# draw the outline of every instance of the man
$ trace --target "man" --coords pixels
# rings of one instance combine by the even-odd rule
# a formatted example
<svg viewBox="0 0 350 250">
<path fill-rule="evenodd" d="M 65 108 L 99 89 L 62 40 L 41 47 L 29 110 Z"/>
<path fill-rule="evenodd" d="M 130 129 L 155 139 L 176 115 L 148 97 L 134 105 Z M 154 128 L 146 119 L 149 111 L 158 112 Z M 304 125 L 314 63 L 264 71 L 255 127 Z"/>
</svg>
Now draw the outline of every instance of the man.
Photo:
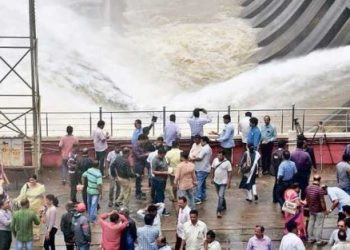
<svg viewBox="0 0 350 250">
<path fill-rule="evenodd" d="M 33 224 L 38 225 L 40 224 L 40 220 L 36 213 L 29 208 L 29 200 L 26 198 L 20 201 L 21 209 L 14 213 L 11 224 L 11 230 L 13 234 L 16 239 L 15 250 L 21 250 L 24 246 L 28 250 L 33 250 Z"/>
<path fill-rule="evenodd" d="M 277 199 L 282 209 L 284 202 L 284 192 L 293 182 L 295 174 L 297 173 L 297 169 L 295 163 L 290 160 L 290 152 L 286 149 L 283 153 L 283 157 L 284 159 L 280 165 L 278 170 L 277 177 L 277 188 L 276 186 Z"/>
<path fill-rule="evenodd" d="M 121 249 L 120 246 L 120 242 L 122 233 L 128 225 L 128 220 L 123 216 L 125 215 L 120 214 L 119 215 L 117 211 L 112 211 L 109 213 L 104 213 L 99 216 L 99 223 L 101 226 L 102 234 L 101 239 L 101 243 L 102 249 L 107 250 L 117 250 Z M 106 219 L 109 217 L 110 221 L 109 223 Z"/>
<path fill-rule="evenodd" d="M 168 165 L 166 161 L 165 156 L 166 152 L 164 148 L 160 148 L 157 155 L 152 161 L 152 176 L 153 174 L 152 183 L 152 187 L 154 187 L 155 194 L 154 199 L 154 203 L 164 203 L 165 198 L 165 194 L 166 185 L 168 174 Z"/>
<path fill-rule="evenodd" d="M 250 129 L 247 136 L 247 145 L 253 144 L 255 150 L 258 150 L 261 138 L 261 134 L 260 130 L 257 125 L 258 125 L 258 119 L 255 117 L 251 117 L 249 121 L 250 121 Z"/>
<path fill-rule="evenodd" d="M 182 239 L 180 250 L 186 249 L 187 250 L 192 250 L 203 249 L 206 238 L 207 231 L 207 227 L 205 223 L 199 220 L 198 219 L 198 211 L 196 210 L 191 210 L 190 213 L 190 221 L 187 221 L 184 225 L 184 236 Z"/>
<path fill-rule="evenodd" d="M 313 244 L 315 241 L 317 245 L 323 245 L 322 236 L 322 230 L 325 216 L 327 212 L 326 205 L 324 197 L 325 193 L 323 189 L 320 186 L 321 176 L 317 175 L 314 175 L 312 184 L 306 188 L 306 199 L 309 209 L 309 221 L 307 231 L 308 229 L 309 242 Z"/>
<path fill-rule="evenodd" d="M 89 151 L 88 148 L 83 148 L 81 156 L 77 161 L 77 171 L 76 169 L 77 175 L 77 179 L 79 180 L 79 184 L 85 185 L 84 186 L 82 192 L 82 198 L 86 207 L 87 207 L 87 181 L 82 181 L 82 177 L 83 173 L 87 171 L 88 169 L 92 167 L 94 163 L 93 162 L 89 157 L 88 152 Z"/>
<path fill-rule="evenodd" d="M 68 158 L 67 164 L 68 166 L 68 171 L 70 182 L 70 200 L 75 203 L 77 202 L 76 195 L 77 191 L 76 186 L 80 183 L 79 176 L 77 173 L 77 169 L 78 151 L 78 147 L 77 145 L 73 145 L 72 151 L 69 153 Z"/>
<path fill-rule="evenodd" d="M 273 248 L 271 240 L 268 236 L 264 235 L 265 228 L 263 226 L 259 225 L 258 224 L 255 228 L 255 235 L 249 239 L 246 250 L 272 250 Z"/>
<path fill-rule="evenodd" d="M 66 205 L 66 213 L 63 214 L 61 218 L 60 224 L 60 228 L 63 234 L 66 247 L 67 250 L 74 250 L 74 244 L 75 246 L 74 239 L 74 233 L 72 229 L 72 221 L 75 211 L 75 207 L 74 203 L 70 201 Z"/>
<path fill-rule="evenodd" d="M 223 148 L 224 152 L 224 154 L 227 160 L 231 161 L 232 154 L 232 150 L 235 145 L 233 138 L 234 138 L 234 128 L 232 123 L 231 122 L 231 116 L 227 114 L 223 116 L 223 121 L 225 125 L 225 126 L 222 132 L 219 134 L 214 131 L 211 132 L 211 134 L 220 135 L 218 136 L 220 137 L 215 140 L 216 141 L 220 142 L 220 146 Z"/>
<path fill-rule="evenodd" d="M 116 202 L 118 206 L 125 205 L 123 206 L 128 206 L 129 202 L 129 199 L 131 191 L 131 182 L 130 178 L 132 177 L 131 167 L 129 161 L 130 150 L 128 147 L 124 147 L 122 151 L 122 156 L 118 156 L 113 163 L 111 167 L 111 175 L 116 177 L 117 178 L 120 185 L 121 189 L 119 196 L 117 198 Z"/>
<path fill-rule="evenodd" d="M 215 239 L 216 235 L 214 231 L 210 230 L 207 232 L 206 239 L 204 246 L 204 250 L 221 250 L 221 246 L 219 242 L 216 240 Z"/>
<path fill-rule="evenodd" d="M 286 225 L 286 227 L 288 232 L 285 236 L 284 234 L 283 238 L 282 238 L 279 250 L 292 250 L 290 249 L 297 250 L 305 250 L 305 247 L 302 241 L 297 235 L 297 225 L 295 221 L 294 220 L 290 220 Z"/>
<path fill-rule="evenodd" d="M 103 120 L 99 120 L 97 124 L 97 128 L 94 130 L 93 135 L 93 140 L 96 157 L 96 159 L 99 163 L 99 168 L 104 179 L 105 176 L 104 171 L 104 164 L 106 153 L 107 147 L 108 149 L 107 141 L 109 138 L 108 132 L 104 133 L 105 122 Z"/>
<path fill-rule="evenodd" d="M 120 157 L 120 148 L 116 145 L 114 145 L 114 149 L 108 153 L 106 160 L 106 166 L 108 170 L 109 174 L 109 201 L 108 206 L 111 207 L 113 206 L 113 201 L 118 198 L 118 197 L 120 193 L 120 184 L 118 180 L 118 177 L 115 171 L 114 172 L 112 176 L 111 170 L 111 166 L 112 164 L 119 155 Z"/>
<path fill-rule="evenodd" d="M 177 187 L 176 187 L 174 182 L 176 169 L 178 165 L 181 161 L 181 152 L 183 152 L 179 149 L 179 145 L 177 140 L 173 141 L 171 149 L 166 153 L 165 158 L 168 163 L 169 182 L 168 191 L 169 195 L 169 199 L 174 202 L 177 200 Z"/>
<path fill-rule="evenodd" d="M 224 156 L 224 151 L 222 151 L 217 154 L 217 157 L 213 160 L 211 170 L 211 183 L 215 185 L 216 192 L 218 197 L 217 213 L 217 217 L 220 218 L 222 217 L 222 212 L 227 209 L 226 208 L 226 204 L 225 195 L 226 188 L 230 189 L 230 185 L 232 176 L 232 167 L 230 161 L 226 159 L 225 154 Z"/>
<path fill-rule="evenodd" d="M 148 214 L 150 214 L 154 216 L 153 223 L 152 221 L 152 226 L 156 227 L 158 229 L 159 233 L 159 235 L 162 235 L 161 226 L 161 221 L 160 217 L 163 213 L 165 209 L 165 204 L 163 203 L 159 203 L 155 204 L 151 204 L 144 208 L 137 211 L 137 216 L 142 219 Z"/>
<path fill-rule="evenodd" d="M 348 194 L 350 194 L 350 166 L 349 162 L 350 160 L 350 156 L 346 154 L 343 154 L 342 159 L 343 160 L 336 165 L 336 169 L 337 173 L 336 172 L 338 187 L 342 189 Z"/>
<path fill-rule="evenodd" d="M 90 168 L 85 172 L 83 173 L 82 177 L 82 181 L 83 183 L 87 182 L 87 195 L 88 211 L 89 219 L 90 223 L 95 223 L 96 221 L 97 213 L 97 209 L 99 198 L 102 197 L 102 182 L 103 184 L 101 171 L 99 171 L 98 167 L 99 166 L 94 164 L 92 168 Z M 86 179 L 83 178 L 86 177 Z"/>
<path fill-rule="evenodd" d="M 176 239 L 175 250 L 179 250 L 181 246 L 181 242 L 184 236 L 184 224 L 189 221 L 190 221 L 190 214 L 191 208 L 187 205 L 187 201 L 186 197 L 182 196 L 180 196 L 178 200 L 178 206 L 179 208 L 177 220 L 176 235 Z"/>
<path fill-rule="evenodd" d="M 272 164 L 271 175 L 275 176 L 275 183 L 273 189 L 273 203 L 277 203 L 278 202 L 277 195 L 277 186 L 278 174 L 277 176 L 279 166 L 283 160 L 283 153 L 285 149 L 286 142 L 285 140 L 281 140 L 279 141 L 278 142 L 278 148 L 273 152 L 272 157 Z"/>
<path fill-rule="evenodd" d="M 159 250 L 171 250 L 171 247 L 167 244 L 166 237 L 164 236 L 159 236 L 156 241 L 158 249 Z"/>
<path fill-rule="evenodd" d="M 264 124 L 260 127 L 261 135 L 261 145 L 262 164 L 263 174 L 268 174 L 269 172 L 270 167 L 271 163 L 271 156 L 273 149 L 274 145 L 274 141 L 275 141 L 277 137 L 277 134 L 276 127 L 270 124 L 270 116 L 266 115 L 264 118 Z"/>
<path fill-rule="evenodd" d="M 154 124 L 153 120 L 150 125 L 147 127 L 142 128 L 142 121 L 138 119 L 134 121 L 135 130 L 133 132 L 131 140 L 131 142 L 133 146 L 137 143 L 139 136 L 143 134 L 148 135 L 149 132 L 154 125 Z"/>
<path fill-rule="evenodd" d="M 175 178 L 174 182 L 178 189 L 178 196 L 183 196 L 187 198 L 189 205 L 190 209 L 195 209 L 194 196 L 194 188 L 197 184 L 197 181 L 195 171 L 195 166 L 193 163 L 189 161 L 189 152 L 184 150 L 181 154 L 181 161 L 176 168 L 175 177 Z"/>
<path fill-rule="evenodd" d="M 134 165 L 135 177 L 136 175 L 135 182 L 135 191 L 136 199 L 138 200 L 145 199 L 145 194 L 141 192 L 142 182 L 142 178 L 144 171 L 145 166 L 146 164 L 146 160 L 148 156 L 149 153 L 148 153 L 144 150 L 143 145 L 147 137 L 147 136 L 141 134 L 138 138 L 137 143 L 133 144 L 132 149 L 134 161 L 135 167 Z"/>
<path fill-rule="evenodd" d="M 61 166 L 61 170 L 62 184 L 65 186 L 68 175 L 68 164 L 67 166 L 68 159 L 68 155 L 71 151 L 73 147 L 73 145 L 78 145 L 79 142 L 77 138 L 72 134 L 73 132 L 73 127 L 71 126 L 67 126 L 66 130 L 67 134 L 61 138 L 59 144 L 59 148 L 61 152 L 62 162 Z"/>
<path fill-rule="evenodd" d="M 338 228 L 333 231 L 328 242 L 328 245 L 332 246 L 337 243 L 338 243 L 340 239 L 339 240 L 338 236 L 339 231 L 345 231 L 347 235 L 346 238 L 347 242 L 348 241 L 350 240 L 350 229 L 346 227 L 344 220 L 341 220 L 337 222 L 337 226 Z"/>
<path fill-rule="evenodd" d="M 91 230 L 88 219 L 84 216 L 84 212 L 86 211 L 86 208 L 84 203 L 78 203 L 75 209 L 76 211 L 73 216 L 72 223 L 72 227 L 74 235 L 74 240 L 76 247 L 77 250 L 88 250 L 90 249 L 91 239 Z"/>
<path fill-rule="evenodd" d="M 297 148 L 293 151 L 291 155 L 291 159 L 296 165 L 298 171 L 295 177 L 294 182 L 295 182 L 299 183 L 301 191 L 301 199 L 305 199 L 305 190 L 309 183 L 309 180 L 311 172 L 311 164 L 312 164 L 311 160 L 310 155 L 303 150 L 303 146 L 304 144 L 303 140 L 298 140 L 297 143 Z"/>
<path fill-rule="evenodd" d="M 342 220 L 346 217 L 345 216 L 343 213 L 343 206 L 348 205 L 350 205 L 350 196 L 343 190 L 337 187 L 329 187 L 325 185 L 321 187 L 325 190 L 325 194 L 327 194 L 330 199 L 332 203 L 331 207 L 328 211 L 328 213 L 332 213 L 332 211 L 336 208 L 338 208 L 338 220 Z"/>
<path fill-rule="evenodd" d="M 166 125 L 164 129 L 164 133 L 165 143 L 168 148 L 171 148 L 174 141 L 178 141 L 181 137 L 181 134 L 179 126 L 175 123 L 176 119 L 176 118 L 175 114 L 171 114 L 170 117 L 170 122 Z"/>
<path fill-rule="evenodd" d="M 206 124 L 211 122 L 213 120 L 207 115 L 207 111 L 204 109 L 195 108 L 193 111 L 193 113 L 192 117 L 187 120 L 187 121 L 190 126 L 191 132 L 191 141 L 193 141 L 195 135 L 198 135 L 203 136 L 203 126 Z M 200 117 L 200 112 L 202 111 L 204 115 L 204 117 Z"/>
<path fill-rule="evenodd" d="M 345 240 L 347 239 L 347 235 L 346 231 L 342 230 L 339 230 L 338 235 L 339 242 L 333 246 L 331 250 L 346 250 L 350 249 L 350 243 L 349 243 Z"/>
<path fill-rule="evenodd" d="M 158 250 L 157 243 L 156 245 L 156 240 L 158 237 L 160 233 L 159 234 L 159 229 L 156 227 L 152 226 L 154 217 L 154 215 L 150 214 L 146 214 L 144 218 L 144 223 L 146 224 L 142 227 L 137 229 L 137 237 L 139 245 L 139 249 L 142 250 Z"/>
<path fill-rule="evenodd" d="M 189 155 L 190 160 L 193 160 L 193 162 L 201 150 L 202 149 L 201 140 L 201 136 L 199 135 L 195 135 L 193 139 L 194 142 L 193 143 L 190 150 Z"/>
<path fill-rule="evenodd" d="M 129 216 L 129 209 L 126 207 L 121 207 L 119 212 L 124 215 L 127 219 L 128 221 L 128 225 L 124 231 L 123 232 L 121 238 L 121 244 L 120 249 L 124 249 L 133 250 L 135 249 L 135 246 L 134 246 L 137 239 L 137 230 L 135 221 Z"/>
<path fill-rule="evenodd" d="M 245 147 L 247 143 L 247 139 L 250 128 L 250 118 L 252 117 L 252 113 L 250 112 L 246 112 L 244 117 L 240 120 L 238 127 L 238 129 L 241 134 L 242 140 L 243 145 L 244 143 L 244 147 Z"/>
<path fill-rule="evenodd" d="M 202 149 L 201 150 L 195 159 L 195 166 L 197 182 L 197 188 L 195 200 L 196 204 L 200 204 L 207 199 L 206 188 L 206 179 L 210 172 L 210 161 L 212 154 L 212 150 L 210 146 L 209 145 L 209 139 L 207 136 L 203 136 L 201 140 Z"/>
</svg>

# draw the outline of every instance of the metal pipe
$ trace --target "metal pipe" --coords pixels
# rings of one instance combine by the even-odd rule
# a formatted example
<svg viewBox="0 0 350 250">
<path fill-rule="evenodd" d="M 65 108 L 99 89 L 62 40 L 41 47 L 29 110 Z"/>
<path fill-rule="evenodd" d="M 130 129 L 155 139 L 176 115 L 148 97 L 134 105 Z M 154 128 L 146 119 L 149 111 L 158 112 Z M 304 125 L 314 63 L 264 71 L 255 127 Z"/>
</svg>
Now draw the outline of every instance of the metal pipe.
<svg viewBox="0 0 350 250">
<path fill-rule="evenodd" d="M 102 107 L 99 107 L 99 120 L 102 120 Z"/>
<path fill-rule="evenodd" d="M 113 119 L 112 112 L 110 112 L 110 120 L 111 126 L 110 133 L 111 131 L 110 135 L 113 136 Z"/>
<path fill-rule="evenodd" d="M 166 106 L 163 106 L 163 136 L 165 133 L 166 119 Z"/>
<path fill-rule="evenodd" d="M 295 112 L 295 104 L 293 104 L 292 107 L 292 129 L 294 132 L 294 126 Z"/>
</svg>

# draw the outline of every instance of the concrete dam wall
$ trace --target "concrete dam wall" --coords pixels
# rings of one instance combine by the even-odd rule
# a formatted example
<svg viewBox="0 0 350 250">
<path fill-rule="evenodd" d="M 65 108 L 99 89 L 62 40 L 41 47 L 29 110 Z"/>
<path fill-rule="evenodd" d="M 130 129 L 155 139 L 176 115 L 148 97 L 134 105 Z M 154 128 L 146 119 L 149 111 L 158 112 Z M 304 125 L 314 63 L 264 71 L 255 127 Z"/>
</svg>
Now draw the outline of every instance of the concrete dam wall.
<svg viewBox="0 0 350 250">
<path fill-rule="evenodd" d="M 293 57 L 307 54 L 316 49 L 338 47 L 350 44 L 350 0 L 242 0 L 240 3 L 243 8 L 241 16 L 249 21 L 253 27 L 259 29 L 257 41 L 260 48 L 258 52 L 252 56 L 251 60 L 257 62 L 264 63 L 276 58 L 287 57 Z"/>
</svg>

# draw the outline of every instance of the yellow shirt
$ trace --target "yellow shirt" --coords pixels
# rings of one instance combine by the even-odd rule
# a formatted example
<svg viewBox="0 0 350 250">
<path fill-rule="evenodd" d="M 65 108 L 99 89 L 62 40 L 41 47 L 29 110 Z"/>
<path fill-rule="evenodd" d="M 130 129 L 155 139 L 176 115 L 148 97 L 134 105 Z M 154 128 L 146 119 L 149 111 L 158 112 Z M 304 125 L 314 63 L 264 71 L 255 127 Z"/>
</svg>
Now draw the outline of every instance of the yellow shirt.
<svg viewBox="0 0 350 250">
<path fill-rule="evenodd" d="M 175 173 L 176 167 L 180 162 L 181 150 L 177 148 L 174 148 L 167 152 L 165 157 L 168 164 L 169 165 L 168 169 L 169 174 L 174 175 Z"/>
</svg>

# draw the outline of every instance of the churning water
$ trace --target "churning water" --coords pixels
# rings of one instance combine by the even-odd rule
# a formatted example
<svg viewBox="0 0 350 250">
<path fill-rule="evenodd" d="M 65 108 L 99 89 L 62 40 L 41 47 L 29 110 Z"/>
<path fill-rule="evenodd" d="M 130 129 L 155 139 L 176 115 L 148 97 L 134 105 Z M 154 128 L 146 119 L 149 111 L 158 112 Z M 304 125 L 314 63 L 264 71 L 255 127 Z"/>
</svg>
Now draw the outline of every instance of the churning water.
<svg viewBox="0 0 350 250">
<path fill-rule="evenodd" d="M 37 0 L 37 20 L 39 44 L 39 63 L 41 92 L 44 110 L 90 110 L 100 106 L 111 109 L 154 108 L 164 106 L 171 108 L 191 108 L 195 106 L 204 106 L 210 108 L 224 108 L 228 105 L 244 108 L 263 107 L 284 107 L 295 103 L 299 106 L 337 106 L 349 101 L 346 92 L 350 90 L 350 47 L 315 52 L 303 57 L 260 65 L 246 63 L 246 59 L 256 51 L 255 32 L 246 22 L 238 17 L 240 9 L 235 0 L 171 0 Z M 1 35 L 20 35 L 27 34 L 27 0 L 0 0 L 0 18 Z M 12 83 L 11 88 L 21 92 L 21 86 Z M 2 55 L 8 56 L 14 63 L 16 58 L 1 51 Z M 0 88 L 1 92 L 9 91 L 4 84 Z M 0 73 L 7 67 L 0 66 Z"/>
</svg>

